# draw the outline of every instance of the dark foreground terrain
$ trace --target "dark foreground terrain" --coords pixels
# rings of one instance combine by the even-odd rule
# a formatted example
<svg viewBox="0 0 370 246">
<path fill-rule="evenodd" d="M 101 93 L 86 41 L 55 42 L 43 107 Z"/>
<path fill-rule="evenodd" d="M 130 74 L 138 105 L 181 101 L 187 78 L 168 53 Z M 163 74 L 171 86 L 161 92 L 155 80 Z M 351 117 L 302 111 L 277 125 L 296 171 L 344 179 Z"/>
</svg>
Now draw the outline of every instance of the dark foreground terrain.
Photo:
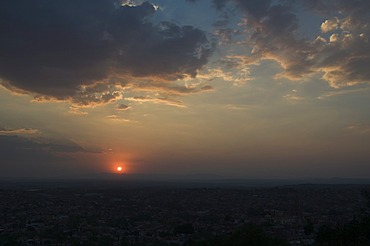
<svg viewBox="0 0 370 246">
<path fill-rule="evenodd" d="M 37 183 L 1 183 L 0 188 L 0 245 L 370 245 L 369 198 L 370 185 L 304 185 L 256 187 L 203 187 L 199 184 L 195 187 L 172 184 L 157 185 L 148 183 L 138 185 L 133 182 L 100 182 L 72 183 L 74 182 L 58 183 L 43 182 Z"/>
</svg>

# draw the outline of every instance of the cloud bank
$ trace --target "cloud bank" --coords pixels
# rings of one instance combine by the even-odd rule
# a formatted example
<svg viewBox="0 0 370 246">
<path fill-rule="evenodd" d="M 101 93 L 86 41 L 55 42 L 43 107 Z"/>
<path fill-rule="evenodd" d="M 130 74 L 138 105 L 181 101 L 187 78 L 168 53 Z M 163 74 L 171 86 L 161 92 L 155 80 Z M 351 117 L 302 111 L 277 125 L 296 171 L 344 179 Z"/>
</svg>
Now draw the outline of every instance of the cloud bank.
<svg viewBox="0 0 370 246">
<path fill-rule="evenodd" d="M 177 80 L 197 77 L 199 70 L 208 65 L 205 71 L 212 71 L 212 74 L 199 76 L 200 80 L 210 77 L 231 80 L 236 84 L 240 84 L 249 79 L 249 66 L 258 64 L 264 60 L 272 60 L 280 64 L 282 71 L 275 77 L 293 80 L 301 80 L 313 75 L 318 75 L 332 87 L 337 88 L 369 83 L 370 79 L 370 47 L 369 43 L 370 27 L 370 3 L 366 0 L 347 1 L 343 0 L 330 0 L 326 1 L 314 0 L 291 1 L 255 0 L 212 0 L 213 5 L 217 11 L 230 10 L 230 6 L 234 7 L 233 13 L 214 20 L 214 30 L 202 30 L 194 26 L 176 24 L 170 21 L 155 21 L 156 12 L 167 10 L 148 2 L 127 5 L 127 1 L 105 0 L 51 0 L 7 0 L 0 3 L 0 84 L 15 93 L 33 94 L 36 102 L 57 100 L 68 101 L 76 108 L 91 107 L 110 103 L 127 98 L 146 98 L 146 101 L 180 105 L 177 97 L 193 93 L 203 92 L 213 87 L 198 82 L 199 88 L 176 83 Z M 314 38 L 303 37 L 301 31 L 301 20 L 303 11 L 323 20 L 321 26 L 317 26 L 317 33 Z M 244 53 L 220 55 L 219 60 L 208 64 L 215 49 L 214 43 L 232 47 L 236 43 L 244 45 Z M 145 92 L 149 93 L 143 96 L 142 93 L 125 95 L 127 90 Z M 244 35 L 245 40 L 238 39 L 234 44 L 232 37 Z M 188 0 L 181 3 L 193 4 L 196 0 Z M 221 68 L 213 67 L 217 61 Z M 212 41 L 208 38 L 213 32 Z M 238 17 L 237 21 L 229 20 Z"/>
<path fill-rule="evenodd" d="M 99 153 L 96 151 L 90 151 L 83 148 L 79 145 L 69 140 L 67 140 L 43 138 L 37 135 L 35 136 L 36 129 L 2 129 L 0 132 L 0 153 L 1 157 L 0 168 L 0 178 L 21 177 L 53 177 L 79 174 L 81 171 L 76 163 L 74 156 L 80 154 L 88 154 Z"/>
<path fill-rule="evenodd" d="M 212 48 L 204 32 L 192 26 L 180 26 L 170 22 L 152 23 L 151 18 L 158 9 L 153 4 L 146 2 L 139 5 L 128 5 L 112 0 L 57 0 L 53 1 L 43 0 L 8 0 L 0 2 L 0 76 L 3 86 L 17 93 L 30 93 L 36 95 L 35 101 L 62 100 L 67 100 L 78 106 L 87 106 L 108 103 L 116 100 L 122 96 L 117 90 L 111 89 L 118 85 L 121 89 L 126 86 L 142 86 L 142 81 L 153 81 L 165 88 L 174 80 L 183 78 L 196 76 L 197 72 L 207 61 L 212 52 Z"/>
<path fill-rule="evenodd" d="M 244 14 L 240 24 L 248 35 L 246 46 L 251 49 L 246 58 L 240 59 L 238 63 L 247 66 L 258 63 L 262 60 L 273 60 L 280 64 L 283 70 L 278 76 L 294 80 L 299 80 L 314 74 L 322 74 L 322 79 L 328 82 L 330 86 L 337 88 L 370 82 L 370 73 L 368 67 L 370 63 L 370 47 L 369 43 L 370 27 L 370 2 L 365 0 L 351 1 L 339 0 L 321 1 L 317 0 L 293 1 L 251 0 L 213 0 L 215 7 L 222 10 L 227 3 L 232 3 Z M 300 21 L 302 10 L 326 18 L 321 26 L 321 32 L 312 40 L 299 35 Z"/>
</svg>

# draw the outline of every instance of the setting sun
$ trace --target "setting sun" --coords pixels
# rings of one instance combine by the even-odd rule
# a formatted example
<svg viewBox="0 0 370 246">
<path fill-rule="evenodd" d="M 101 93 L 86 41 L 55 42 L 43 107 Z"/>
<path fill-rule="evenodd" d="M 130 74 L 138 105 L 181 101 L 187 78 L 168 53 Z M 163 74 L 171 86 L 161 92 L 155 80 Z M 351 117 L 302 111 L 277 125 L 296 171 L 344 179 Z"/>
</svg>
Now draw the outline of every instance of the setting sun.
<svg viewBox="0 0 370 246">
<path fill-rule="evenodd" d="M 112 161 L 110 165 L 109 166 L 109 171 L 110 173 L 119 174 L 127 174 L 130 170 L 128 163 L 125 161 Z"/>
</svg>

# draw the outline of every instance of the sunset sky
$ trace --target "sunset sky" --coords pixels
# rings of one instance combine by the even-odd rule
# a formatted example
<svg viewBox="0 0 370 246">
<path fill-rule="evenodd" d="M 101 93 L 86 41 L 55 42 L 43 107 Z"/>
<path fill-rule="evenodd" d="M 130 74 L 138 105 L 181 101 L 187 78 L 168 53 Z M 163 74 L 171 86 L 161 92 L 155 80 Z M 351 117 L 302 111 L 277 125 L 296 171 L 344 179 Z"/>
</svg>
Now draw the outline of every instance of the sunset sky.
<svg viewBox="0 0 370 246">
<path fill-rule="evenodd" d="M 124 173 L 154 175 L 190 175 L 207 174 L 221 177 L 256 178 L 350 177 L 370 179 L 370 0 L 154 0 L 148 1 L 84 0 L 2 0 L 0 7 L 0 178 L 19 177 L 86 177 L 103 173 L 114 173 L 118 165 L 123 165 Z"/>
</svg>

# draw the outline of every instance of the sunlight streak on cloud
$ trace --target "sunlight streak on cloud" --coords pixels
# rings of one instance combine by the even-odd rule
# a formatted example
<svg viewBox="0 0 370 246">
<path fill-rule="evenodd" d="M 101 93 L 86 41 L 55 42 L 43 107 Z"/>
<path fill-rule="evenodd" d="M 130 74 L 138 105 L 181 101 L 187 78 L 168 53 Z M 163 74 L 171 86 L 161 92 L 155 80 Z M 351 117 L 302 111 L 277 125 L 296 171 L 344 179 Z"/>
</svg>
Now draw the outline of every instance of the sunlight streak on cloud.
<svg viewBox="0 0 370 246">
<path fill-rule="evenodd" d="M 8 128 L 0 128 L 0 135 L 31 135 L 40 133 L 41 132 L 37 129 L 29 128 L 20 128 L 16 129 Z"/>
<path fill-rule="evenodd" d="M 110 115 L 106 117 L 108 120 L 116 122 L 128 123 L 132 121 L 128 119 L 121 118 L 117 115 Z"/>
<path fill-rule="evenodd" d="M 135 97 L 129 97 L 125 98 L 125 100 L 130 101 L 142 103 L 150 102 L 151 103 L 159 104 L 163 104 L 180 108 L 187 108 L 187 106 L 181 101 L 163 97 L 159 98 L 152 97 L 148 96 L 139 96 Z"/>
</svg>

